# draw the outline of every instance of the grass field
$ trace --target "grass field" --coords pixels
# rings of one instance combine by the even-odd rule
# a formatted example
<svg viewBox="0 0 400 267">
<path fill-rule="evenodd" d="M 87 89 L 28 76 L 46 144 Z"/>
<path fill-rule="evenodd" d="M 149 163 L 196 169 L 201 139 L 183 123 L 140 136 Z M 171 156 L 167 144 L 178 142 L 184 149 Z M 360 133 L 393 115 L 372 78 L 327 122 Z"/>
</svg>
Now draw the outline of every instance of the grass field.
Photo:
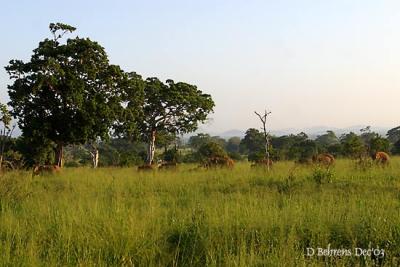
<svg viewBox="0 0 400 267">
<path fill-rule="evenodd" d="M 355 169 L 355 163 L 349 160 L 339 160 L 331 171 L 309 167 L 293 168 L 294 164 L 289 162 L 277 163 L 270 173 L 252 168 L 246 163 L 237 164 L 233 170 L 190 171 L 193 166 L 181 166 L 179 171 L 138 172 L 133 168 L 81 169 L 65 169 L 61 174 L 53 176 L 31 177 L 31 172 L 11 172 L 0 177 L 0 265 L 11 266 L 93 266 L 309 266 L 372 266 L 377 263 L 386 266 L 400 266 L 400 158 L 395 158 L 387 168 Z M 365 248 L 379 248 L 385 251 L 384 258 L 351 256 L 331 257 L 306 256 L 307 247 L 340 249 Z"/>
</svg>

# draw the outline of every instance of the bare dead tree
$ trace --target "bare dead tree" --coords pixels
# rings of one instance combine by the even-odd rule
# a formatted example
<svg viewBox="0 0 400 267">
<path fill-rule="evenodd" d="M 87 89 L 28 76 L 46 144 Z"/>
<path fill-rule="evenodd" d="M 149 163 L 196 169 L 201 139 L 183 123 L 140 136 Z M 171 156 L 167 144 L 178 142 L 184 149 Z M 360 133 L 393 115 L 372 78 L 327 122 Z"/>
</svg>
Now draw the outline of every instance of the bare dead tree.
<svg viewBox="0 0 400 267">
<path fill-rule="evenodd" d="M 98 167 L 99 159 L 99 151 L 98 147 L 99 147 L 100 140 L 99 139 L 97 140 L 88 142 L 82 147 L 90 154 L 92 161 L 92 166 L 93 168 L 97 168 Z"/>
<path fill-rule="evenodd" d="M 266 123 L 267 125 L 267 117 L 272 113 L 269 111 L 265 110 L 264 114 L 262 114 L 262 115 L 255 111 L 254 113 L 257 115 L 262 123 L 263 127 L 262 127 L 264 135 L 265 149 L 265 158 L 267 162 L 267 169 L 269 172 L 270 166 L 270 157 L 269 148 L 270 144 L 269 133 L 267 130 Z"/>
</svg>

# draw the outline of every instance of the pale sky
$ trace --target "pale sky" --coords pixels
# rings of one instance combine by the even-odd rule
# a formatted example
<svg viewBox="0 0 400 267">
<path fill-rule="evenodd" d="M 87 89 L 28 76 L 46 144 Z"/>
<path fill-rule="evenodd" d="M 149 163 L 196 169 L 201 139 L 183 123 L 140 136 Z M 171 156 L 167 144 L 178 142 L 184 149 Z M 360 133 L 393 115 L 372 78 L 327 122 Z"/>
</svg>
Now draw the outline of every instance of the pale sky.
<svg viewBox="0 0 400 267">
<path fill-rule="evenodd" d="M 50 36 L 47 25 L 51 22 L 63 22 L 77 27 L 76 33 L 81 37 L 88 37 L 104 46 L 112 64 L 120 65 L 125 71 L 136 71 L 145 77 L 156 76 L 163 80 L 170 79 L 196 84 L 203 91 L 211 94 L 216 104 L 212 122 L 202 128 L 215 133 L 231 129 L 245 129 L 259 126 L 254 110 L 262 111 L 266 108 L 272 111 L 269 122 L 271 129 L 300 128 L 322 125 L 336 127 L 345 127 L 359 124 L 388 127 L 400 125 L 400 18 L 400 0 L 337 0 L 235 1 L 231 0 L 167 1 L 27 1 L 10 1 L 0 0 L 0 31 L 2 38 L 0 45 L 0 101 L 7 102 L 6 86 L 10 82 L 4 68 L 10 59 L 28 59 L 41 40 Z"/>
</svg>

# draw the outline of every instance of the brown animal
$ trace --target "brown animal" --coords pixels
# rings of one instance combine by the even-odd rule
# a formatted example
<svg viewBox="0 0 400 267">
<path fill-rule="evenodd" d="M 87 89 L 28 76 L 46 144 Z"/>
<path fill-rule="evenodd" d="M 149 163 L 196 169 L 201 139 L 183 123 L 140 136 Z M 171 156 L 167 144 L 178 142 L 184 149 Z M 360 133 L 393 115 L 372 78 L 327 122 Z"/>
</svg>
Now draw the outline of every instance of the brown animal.
<svg viewBox="0 0 400 267">
<path fill-rule="evenodd" d="M 211 157 L 206 160 L 206 161 L 202 166 L 208 169 L 211 168 L 222 167 L 233 168 L 234 166 L 234 162 L 231 158 L 227 157 Z"/>
<path fill-rule="evenodd" d="M 378 163 L 385 165 L 389 163 L 390 158 L 388 154 L 384 152 L 377 152 L 375 155 L 374 160 Z"/>
<path fill-rule="evenodd" d="M 141 171 L 152 171 L 156 168 L 155 167 L 154 165 L 147 164 L 145 165 L 138 166 L 138 169 L 136 170 Z"/>
<path fill-rule="evenodd" d="M 263 160 L 258 160 L 251 165 L 251 167 L 272 167 L 273 163 L 274 162 L 270 159 L 261 159 Z"/>
<path fill-rule="evenodd" d="M 162 162 L 161 165 L 160 163 L 158 168 L 161 169 L 176 169 L 178 165 L 176 162 Z"/>
<path fill-rule="evenodd" d="M 328 166 L 330 166 L 334 164 L 335 160 L 334 156 L 328 153 L 322 153 L 324 154 L 319 154 L 313 157 L 313 162 L 315 163 L 322 164 Z"/>
<path fill-rule="evenodd" d="M 59 166 L 55 165 L 38 165 L 33 168 L 33 176 L 42 174 L 46 173 L 48 174 L 52 174 L 60 172 L 61 168 Z"/>
</svg>

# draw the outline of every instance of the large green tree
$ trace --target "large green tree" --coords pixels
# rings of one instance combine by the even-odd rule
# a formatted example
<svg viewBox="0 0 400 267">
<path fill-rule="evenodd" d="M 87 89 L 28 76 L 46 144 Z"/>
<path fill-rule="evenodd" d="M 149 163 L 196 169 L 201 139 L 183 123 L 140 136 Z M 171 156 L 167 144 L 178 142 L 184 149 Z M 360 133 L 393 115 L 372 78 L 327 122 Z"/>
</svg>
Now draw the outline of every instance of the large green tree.
<svg viewBox="0 0 400 267">
<path fill-rule="evenodd" d="M 47 143 L 53 144 L 55 151 L 55 164 L 61 166 L 63 161 L 63 146 L 70 144 L 82 144 L 99 139 L 105 139 L 109 136 L 110 128 L 117 119 L 121 105 L 120 94 L 120 88 L 124 86 L 131 86 L 128 77 L 118 66 L 110 64 L 104 48 L 90 39 L 77 37 L 64 40 L 64 34 L 73 32 L 75 28 L 66 24 L 52 23 L 49 28 L 54 38 L 47 38 L 39 43 L 38 47 L 34 50 L 29 62 L 24 62 L 20 60 L 11 60 L 6 68 L 13 82 L 8 88 L 13 115 L 17 118 L 24 137 L 28 140 L 34 140 L 37 145 Z"/>
<path fill-rule="evenodd" d="M 144 81 L 144 93 L 142 101 L 142 107 L 140 111 L 140 120 L 138 124 L 142 139 L 147 142 L 148 146 L 147 157 L 147 164 L 152 164 L 153 162 L 157 135 L 161 132 L 168 132 L 177 135 L 192 132 L 196 130 L 200 122 L 206 121 L 208 115 L 213 111 L 214 103 L 210 95 L 206 94 L 201 91 L 194 85 L 182 82 L 175 83 L 173 80 L 167 80 L 165 84 L 157 78 L 149 78 Z M 126 94 L 127 98 L 125 100 L 127 104 L 126 112 L 128 113 L 135 111 L 135 105 L 131 108 L 131 102 L 137 99 L 130 99 L 129 94 Z M 131 119 L 127 116 L 125 124 L 130 125 Z"/>
</svg>

